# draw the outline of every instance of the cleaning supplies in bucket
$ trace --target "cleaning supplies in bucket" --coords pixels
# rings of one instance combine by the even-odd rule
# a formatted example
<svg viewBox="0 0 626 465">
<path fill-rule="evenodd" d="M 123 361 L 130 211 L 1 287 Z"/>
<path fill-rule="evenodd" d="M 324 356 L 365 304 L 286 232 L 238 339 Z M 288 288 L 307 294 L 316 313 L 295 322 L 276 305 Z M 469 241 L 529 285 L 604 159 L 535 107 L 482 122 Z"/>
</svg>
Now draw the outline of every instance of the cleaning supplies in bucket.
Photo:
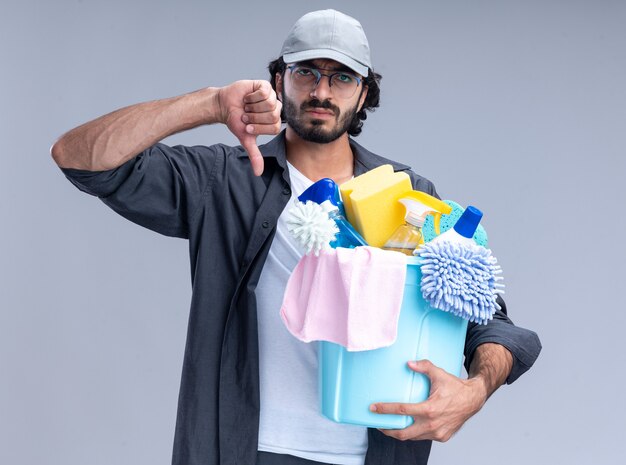
<svg viewBox="0 0 626 465">
<path fill-rule="evenodd" d="M 442 214 L 448 214 L 453 210 L 449 205 L 438 199 L 423 192 L 417 191 L 409 191 L 401 196 L 397 201 L 405 206 L 406 210 L 405 223 L 398 227 L 386 242 L 382 248 L 386 250 L 398 251 L 407 255 L 412 256 L 417 248 L 424 244 L 422 232 L 422 227 L 427 215 L 432 214 L 435 219 L 435 229 L 438 230 L 439 220 Z"/>
<path fill-rule="evenodd" d="M 426 359 L 455 376 L 461 375 L 466 330 L 469 320 L 485 323 L 491 316 L 489 296 L 495 296 L 495 289 L 499 289 L 499 269 L 486 251 L 477 252 L 469 243 L 472 233 L 462 228 L 462 223 L 431 244 L 424 244 L 419 255 L 412 257 L 399 253 L 366 247 L 332 249 L 338 243 L 332 239 L 309 250 L 318 252 L 318 256 L 308 252 L 294 271 L 292 285 L 281 309 L 283 320 L 292 333 L 303 340 L 319 340 L 319 377 L 320 407 L 323 415 L 334 421 L 380 428 L 404 428 L 414 421 L 409 415 L 380 415 L 368 410 L 373 402 L 393 402 L 416 403 L 428 399 L 430 385 L 427 377 L 409 370 L 406 364 L 408 360 Z M 348 215 L 359 219 L 361 230 L 367 240 L 371 237 L 377 247 L 382 246 L 394 230 L 403 223 L 404 212 L 398 198 L 410 191 L 389 165 L 382 173 L 366 173 L 367 183 L 359 177 L 349 182 L 349 190 L 340 186 Z M 394 273 L 382 273 L 370 281 L 369 266 L 357 267 L 354 257 L 370 250 L 398 257 L 407 276 L 403 281 L 393 278 L 392 283 L 402 282 L 402 289 L 394 289 L 383 281 Z M 394 298 L 401 300 L 399 315 L 376 320 L 380 316 L 379 299 L 390 301 Z M 292 222 L 293 230 L 311 242 L 307 227 L 300 220 Z M 364 292 L 346 292 L 355 275 L 360 282 L 367 282 Z M 448 224 L 459 210 L 451 206 L 452 214 L 441 216 L 441 224 Z M 381 238 L 383 217 L 387 219 L 386 227 L 393 225 L 387 236 Z M 327 224 L 334 223 L 336 235 L 339 225 L 322 209 Z M 395 340 L 388 326 L 390 321 L 397 322 Z M 393 205 L 399 207 L 400 215 L 386 215 Z M 456 276 L 451 272 L 445 272 L 447 266 L 464 271 Z M 477 277 L 480 283 L 466 285 L 463 280 Z M 462 301 L 461 297 L 472 293 L 474 300 Z M 343 261 L 336 259 L 347 252 L 351 258 Z M 429 233 L 435 222 L 428 215 Z M 481 271 L 493 272 L 491 281 Z M 367 314 L 358 311 L 372 304 Z M 329 271 L 326 279 L 322 279 L 320 272 Z M 350 312 L 344 310 L 357 301 Z M 324 269 L 332 262 L 335 268 Z M 357 331 L 348 335 L 348 329 Z"/>
<path fill-rule="evenodd" d="M 430 283 L 440 265 L 434 262 L 442 257 L 434 255 L 422 258 L 423 251 L 430 246 L 427 242 L 416 257 L 407 257 L 407 271 L 396 340 L 392 345 L 375 350 L 356 352 L 348 352 L 339 346 L 325 345 L 320 352 L 320 404 L 323 415 L 334 421 L 371 427 L 392 429 L 408 427 L 413 421 L 412 417 L 403 415 L 380 415 L 369 411 L 369 404 L 376 402 L 418 403 L 426 400 L 430 393 L 430 382 L 426 375 L 409 370 L 405 363 L 410 360 L 428 359 L 437 366 L 456 376 L 461 375 L 466 330 L 469 322 L 468 313 L 445 311 L 435 307 L 422 295 L 423 282 Z M 478 223 L 475 216 L 472 223 L 463 227 L 463 222 L 439 240 L 440 246 L 445 248 L 454 247 L 460 250 L 474 250 L 465 239 L 472 234 Z M 470 272 L 464 277 L 470 280 L 476 275 Z M 469 209 L 466 218 L 472 214 L 473 208 Z M 443 284 L 444 296 L 448 291 Z M 424 260 L 430 265 L 424 267 Z"/>
<path fill-rule="evenodd" d="M 317 256 L 321 250 L 327 250 L 338 247 L 350 248 L 367 245 L 363 238 L 342 214 L 338 187 L 334 181 L 328 178 L 323 178 L 312 185 L 300 195 L 295 203 L 289 211 L 287 222 L 289 230 L 297 241 L 301 244 L 307 253 L 312 252 Z"/>
<path fill-rule="evenodd" d="M 503 293 L 504 286 L 501 282 L 501 269 L 490 250 L 476 244 L 472 238 L 483 215 L 477 207 L 469 206 L 464 212 L 453 228 L 440 235 L 416 251 L 421 261 L 421 269 L 422 273 L 421 288 L 424 299 L 434 307 L 462 317 L 470 321 L 485 324 L 491 319 L 499 306 L 496 301 L 498 292 Z"/>
</svg>

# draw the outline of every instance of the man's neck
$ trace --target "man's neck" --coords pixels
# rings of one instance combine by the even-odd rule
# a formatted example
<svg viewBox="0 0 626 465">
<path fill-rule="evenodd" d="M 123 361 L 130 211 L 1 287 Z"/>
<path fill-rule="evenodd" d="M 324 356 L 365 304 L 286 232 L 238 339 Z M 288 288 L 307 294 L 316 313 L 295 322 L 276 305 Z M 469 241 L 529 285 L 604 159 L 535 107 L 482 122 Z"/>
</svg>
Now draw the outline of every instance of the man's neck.
<svg viewBox="0 0 626 465">
<path fill-rule="evenodd" d="M 340 184 L 352 178 L 353 174 L 353 154 L 349 142 L 348 134 L 346 133 L 334 141 L 326 144 L 315 143 L 303 140 L 288 126 L 286 130 L 286 158 L 295 168 L 309 179 L 315 181 L 324 178 L 329 178 Z"/>
</svg>

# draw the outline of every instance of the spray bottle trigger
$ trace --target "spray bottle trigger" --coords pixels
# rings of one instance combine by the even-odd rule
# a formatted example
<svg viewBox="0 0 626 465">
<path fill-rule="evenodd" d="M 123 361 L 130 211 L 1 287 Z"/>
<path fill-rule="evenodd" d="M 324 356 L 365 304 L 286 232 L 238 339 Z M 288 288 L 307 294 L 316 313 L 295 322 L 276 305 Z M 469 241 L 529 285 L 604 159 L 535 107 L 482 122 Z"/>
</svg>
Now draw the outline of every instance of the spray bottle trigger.
<svg viewBox="0 0 626 465">
<path fill-rule="evenodd" d="M 441 234 L 440 231 L 440 225 L 441 215 L 443 215 L 439 212 L 433 212 L 430 212 L 433 217 L 434 221 L 434 229 L 435 233 L 437 236 Z"/>
</svg>

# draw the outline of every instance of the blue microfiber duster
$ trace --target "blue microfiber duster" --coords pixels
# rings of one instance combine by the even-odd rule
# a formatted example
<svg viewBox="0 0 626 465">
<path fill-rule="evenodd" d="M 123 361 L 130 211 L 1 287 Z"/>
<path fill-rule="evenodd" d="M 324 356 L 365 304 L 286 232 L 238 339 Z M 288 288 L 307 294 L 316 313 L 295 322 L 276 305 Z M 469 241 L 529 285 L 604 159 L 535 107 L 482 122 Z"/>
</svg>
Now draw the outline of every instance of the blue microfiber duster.
<svg viewBox="0 0 626 465">
<path fill-rule="evenodd" d="M 481 246 L 461 244 L 443 241 L 427 243 L 420 249 L 418 256 L 421 260 L 421 269 L 422 273 L 421 288 L 423 297 L 432 307 L 447 311 L 473 322 L 485 324 L 492 318 L 495 311 L 501 307 L 496 303 L 497 293 L 503 293 L 504 284 L 499 283 L 503 278 L 498 275 L 502 272 L 496 258 L 492 256 L 491 251 Z"/>
</svg>

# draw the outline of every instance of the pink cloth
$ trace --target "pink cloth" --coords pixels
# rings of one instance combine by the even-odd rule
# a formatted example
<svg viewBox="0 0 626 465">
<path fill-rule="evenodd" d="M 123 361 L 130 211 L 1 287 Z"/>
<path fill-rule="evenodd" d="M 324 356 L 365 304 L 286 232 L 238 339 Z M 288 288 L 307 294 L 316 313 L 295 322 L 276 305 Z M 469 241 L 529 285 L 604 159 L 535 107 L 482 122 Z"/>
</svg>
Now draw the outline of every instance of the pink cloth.
<svg viewBox="0 0 626 465">
<path fill-rule="evenodd" d="M 354 249 L 339 248 L 321 252 L 317 258 L 314 254 L 304 255 L 293 271 L 287 284 L 281 309 L 281 316 L 287 328 L 294 336 L 303 341 L 323 340 L 341 344 L 350 351 L 370 350 L 388 346 L 395 341 L 406 276 L 406 258 L 404 254 L 371 247 L 358 247 Z"/>
</svg>

